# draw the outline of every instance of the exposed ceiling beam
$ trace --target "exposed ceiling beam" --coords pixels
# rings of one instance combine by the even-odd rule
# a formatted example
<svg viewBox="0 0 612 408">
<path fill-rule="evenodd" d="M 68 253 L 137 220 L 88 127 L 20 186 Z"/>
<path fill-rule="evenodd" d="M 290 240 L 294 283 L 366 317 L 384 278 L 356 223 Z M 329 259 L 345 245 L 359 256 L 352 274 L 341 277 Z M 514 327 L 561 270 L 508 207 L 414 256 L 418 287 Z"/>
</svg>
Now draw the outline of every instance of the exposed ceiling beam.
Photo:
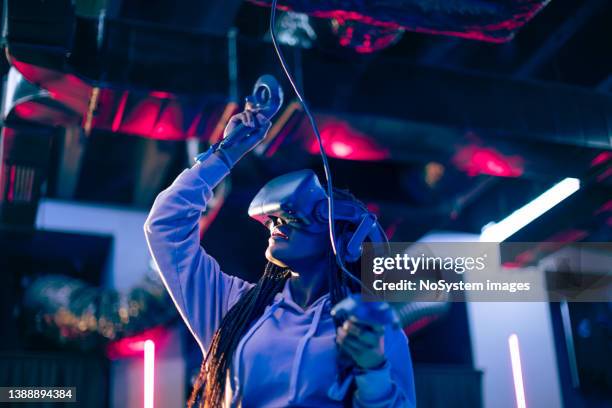
<svg viewBox="0 0 612 408">
<path fill-rule="evenodd" d="M 339 112 L 329 96 L 339 82 L 352 77 L 356 69 L 349 63 L 331 63 L 312 55 L 304 56 L 305 66 L 305 88 L 320 90 L 310 94 L 309 99 L 317 111 L 343 113 L 372 118 L 386 118 L 431 125 L 454 130 L 472 131 L 484 138 L 522 139 L 525 143 L 542 142 L 602 149 L 612 149 L 612 96 L 592 90 L 556 84 L 520 81 L 507 78 L 463 73 L 429 67 L 416 66 L 404 61 L 379 59 L 369 63 L 367 70 L 355 78 L 344 112 Z"/>
</svg>

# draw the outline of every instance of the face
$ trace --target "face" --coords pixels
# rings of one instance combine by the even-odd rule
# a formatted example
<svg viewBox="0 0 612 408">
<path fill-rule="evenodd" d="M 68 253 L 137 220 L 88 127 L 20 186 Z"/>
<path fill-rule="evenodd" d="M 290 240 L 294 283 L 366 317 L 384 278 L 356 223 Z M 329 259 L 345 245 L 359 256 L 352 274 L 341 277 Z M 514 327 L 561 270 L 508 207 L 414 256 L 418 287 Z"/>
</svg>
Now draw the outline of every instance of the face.
<svg viewBox="0 0 612 408">
<path fill-rule="evenodd" d="M 268 224 L 270 232 L 270 237 L 268 241 L 268 247 L 265 254 L 267 259 L 271 262 L 282 267 L 288 267 L 296 270 L 301 269 L 309 264 L 325 260 L 330 249 L 329 235 L 326 230 L 319 233 L 310 232 L 293 226 L 280 218 L 272 217 L 272 221 Z"/>
</svg>

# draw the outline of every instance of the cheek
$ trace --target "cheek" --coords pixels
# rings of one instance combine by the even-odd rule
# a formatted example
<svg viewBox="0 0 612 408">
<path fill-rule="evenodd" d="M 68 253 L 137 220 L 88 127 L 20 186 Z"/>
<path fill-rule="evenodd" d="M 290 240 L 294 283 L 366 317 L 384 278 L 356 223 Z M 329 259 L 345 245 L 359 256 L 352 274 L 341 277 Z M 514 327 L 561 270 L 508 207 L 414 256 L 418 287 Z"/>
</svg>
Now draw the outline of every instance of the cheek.
<svg viewBox="0 0 612 408">
<path fill-rule="evenodd" d="M 271 256 L 277 259 L 302 259 L 315 257 L 319 257 L 327 253 L 329 249 L 329 244 L 326 234 L 321 234 L 313 235 L 294 230 L 289 236 L 289 240 L 269 240 L 266 252 L 267 257 Z"/>
<path fill-rule="evenodd" d="M 328 242 L 324 234 L 311 235 L 311 234 L 298 233 L 291 237 L 289 243 L 293 249 L 297 253 L 307 256 L 320 255 L 327 252 L 328 248 Z"/>
</svg>

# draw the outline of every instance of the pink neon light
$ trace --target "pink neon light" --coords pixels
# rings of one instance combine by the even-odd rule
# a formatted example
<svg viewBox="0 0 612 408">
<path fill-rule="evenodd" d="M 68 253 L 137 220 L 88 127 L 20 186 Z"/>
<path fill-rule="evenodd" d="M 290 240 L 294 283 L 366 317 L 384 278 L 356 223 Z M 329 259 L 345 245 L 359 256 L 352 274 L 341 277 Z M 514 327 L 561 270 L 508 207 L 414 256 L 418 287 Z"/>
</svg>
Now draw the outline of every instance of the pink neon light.
<svg viewBox="0 0 612 408">
<path fill-rule="evenodd" d="M 154 408 L 154 379 L 155 357 L 155 343 L 150 339 L 145 341 L 144 346 L 144 408 Z"/>
<path fill-rule="evenodd" d="M 120 339 L 108 344 L 106 348 L 106 354 L 112 360 L 124 358 L 139 358 L 143 355 L 145 340 L 152 340 L 158 347 L 162 347 L 167 341 L 167 333 L 165 327 L 161 326 L 158 326 L 133 336 Z"/>
<path fill-rule="evenodd" d="M 111 129 L 114 133 L 118 131 L 124 116 L 127 101 L 128 97 L 128 92 L 124 91 L 119 102 L 119 103 L 115 116 L 113 120 Z"/>
<path fill-rule="evenodd" d="M 607 151 L 599 153 L 593 160 L 592 159 L 591 166 L 597 166 L 605 163 L 612 160 L 612 152 Z"/>
<path fill-rule="evenodd" d="M 350 156 L 353 152 L 354 149 L 350 145 L 345 143 L 341 141 L 335 141 L 331 143 L 331 152 L 337 157 L 342 158 L 346 158 Z"/>
<path fill-rule="evenodd" d="M 14 199 L 15 178 L 15 173 L 16 167 L 11 165 L 10 170 L 10 176 L 9 189 L 7 199 L 11 203 Z"/>
<path fill-rule="evenodd" d="M 526 402 L 524 388 L 523 378 L 520 353 L 518 336 L 514 333 L 509 336 L 508 340 L 510 353 L 513 377 L 517 408 L 526 408 Z"/>
<path fill-rule="evenodd" d="M 367 135 L 349 126 L 346 122 L 331 120 L 321 125 L 321 136 L 324 148 L 329 156 L 336 158 L 351 160 L 380 161 L 387 158 L 391 155 L 387 149 L 378 145 L 375 141 Z M 319 147 L 317 139 L 309 139 L 309 143 L 306 147 L 309 152 L 313 154 L 319 154 Z"/>
<path fill-rule="evenodd" d="M 523 159 L 517 156 L 506 156 L 494 149 L 478 146 L 467 146 L 459 149 L 453 158 L 453 162 L 459 169 L 464 171 L 470 176 L 476 176 L 480 174 L 484 174 L 501 177 L 520 177 L 523 173 Z"/>
</svg>

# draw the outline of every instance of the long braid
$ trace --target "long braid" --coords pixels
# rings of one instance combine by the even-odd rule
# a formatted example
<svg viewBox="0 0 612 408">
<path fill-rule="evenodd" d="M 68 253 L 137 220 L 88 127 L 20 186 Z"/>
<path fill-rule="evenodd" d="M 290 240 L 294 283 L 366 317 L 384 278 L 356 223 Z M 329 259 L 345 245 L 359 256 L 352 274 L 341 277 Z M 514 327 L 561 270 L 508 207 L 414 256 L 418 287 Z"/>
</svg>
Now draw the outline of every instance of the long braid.
<svg viewBox="0 0 612 408">
<path fill-rule="evenodd" d="M 264 273 L 256 285 L 247 292 L 228 312 L 223 319 L 212 340 L 207 354 L 202 364 L 201 369 L 188 402 L 188 407 L 192 408 L 199 398 L 198 408 L 216 408 L 222 406 L 228 371 L 231 367 L 233 355 L 238 343 L 253 322 L 261 316 L 266 308 L 272 301 L 275 295 L 281 291 L 291 273 L 287 269 L 268 263 Z"/>
</svg>

